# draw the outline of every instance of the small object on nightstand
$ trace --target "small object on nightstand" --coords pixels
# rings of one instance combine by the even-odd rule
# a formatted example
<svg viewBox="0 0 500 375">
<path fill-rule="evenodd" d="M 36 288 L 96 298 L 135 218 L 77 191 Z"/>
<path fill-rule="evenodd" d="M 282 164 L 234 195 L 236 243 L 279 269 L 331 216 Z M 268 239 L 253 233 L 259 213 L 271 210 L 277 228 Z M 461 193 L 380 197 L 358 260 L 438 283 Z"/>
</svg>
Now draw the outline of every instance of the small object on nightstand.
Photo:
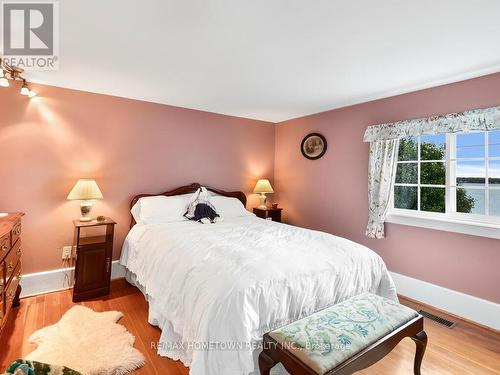
<svg viewBox="0 0 500 375">
<path fill-rule="evenodd" d="M 106 220 L 106 217 L 104 216 L 97 216 L 96 220 L 99 222 L 102 222 Z"/>
<path fill-rule="evenodd" d="M 257 217 L 265 219 L 270 219 L 273 221 L 277 222 L 281 222 L 281 216 L 282 208 L 267 207 L 265 208 L 255 207 L 254 209 L 253 207 L 253 212 Z"/>
<path fill-rule="evenodd" d="M 106 218 L 102 221 L 81 222 L 80 220 L 73 220 L 74 228 L 74 245 L 76 249 L 75 283 L 73 290 L 73 301 L 76 302 L 109 294 L 110 288 L 112 257 L 114 230 L 115 223 L 111 218 Z M 82 229 L 99 227 L 105 226 L 105 232 L 103 235 L 86 237 L 82 236 Z"/>
<path fill-rule="evenodd" d="M 278 203 L 272 203 L 271 207 L 274 209 L 278 208 Z"/>
</svg>

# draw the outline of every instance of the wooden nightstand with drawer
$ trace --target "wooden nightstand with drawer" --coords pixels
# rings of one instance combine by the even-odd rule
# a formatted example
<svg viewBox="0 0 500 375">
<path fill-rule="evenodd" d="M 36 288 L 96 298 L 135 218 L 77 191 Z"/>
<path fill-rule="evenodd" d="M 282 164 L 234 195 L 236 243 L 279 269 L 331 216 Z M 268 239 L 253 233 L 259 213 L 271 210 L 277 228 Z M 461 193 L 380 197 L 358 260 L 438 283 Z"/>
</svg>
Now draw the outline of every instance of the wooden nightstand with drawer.
<svg viewBox="0 0 500 375">
<path fill-rule="evenodd" d="M 19 297 L 21 290 L 20 282 L 21 276 L 21 227 L 21 217 L 25 214 L 21 213 L 11 213 L 0 219 L 0 332 L 7 320 L 11 308 L 19 306 Z"/>
</svg>

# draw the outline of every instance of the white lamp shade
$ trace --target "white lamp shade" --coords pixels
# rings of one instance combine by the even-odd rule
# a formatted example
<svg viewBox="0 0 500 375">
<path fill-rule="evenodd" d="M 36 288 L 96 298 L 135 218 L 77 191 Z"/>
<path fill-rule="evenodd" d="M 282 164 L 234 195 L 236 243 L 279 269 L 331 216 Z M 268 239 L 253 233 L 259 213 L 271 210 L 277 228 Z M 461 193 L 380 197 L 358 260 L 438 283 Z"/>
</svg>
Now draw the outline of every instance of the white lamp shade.
<svg viewBox="0 0 500 375">
<path fill-rule="evenodd" d="M 274 191 L 268 179 L 260 179 L 256 184 L 254 189 L 254 193 L 274 193 Z"/>
<path fill-rule="evenodd" d="M 26 96 L 30 95 L 29 94 L 29 88 L 27 86 L 23 86 L 20 91 L 20 94 Z"/>
<path fill-rule="evenodd" d="M 98 199 L 102 199 L 103 196 L 95 180 L 93 179 L 79 179 L 67 197 L 68 200 L 79 200 Z"/>
</svg>

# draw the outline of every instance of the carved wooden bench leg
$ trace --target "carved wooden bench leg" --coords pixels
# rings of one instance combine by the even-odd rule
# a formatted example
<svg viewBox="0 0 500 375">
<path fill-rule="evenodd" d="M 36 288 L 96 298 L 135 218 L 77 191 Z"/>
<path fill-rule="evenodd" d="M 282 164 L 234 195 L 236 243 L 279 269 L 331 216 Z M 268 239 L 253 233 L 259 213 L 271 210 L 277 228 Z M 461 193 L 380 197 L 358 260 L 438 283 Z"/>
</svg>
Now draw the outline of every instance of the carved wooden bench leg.
<svg viewBox="0 0 500 375">
<path fill-rule="evenodd" d="M 421 375 L 421 365 L 426 348 L 427 342 L 427 337 L 426 332 L 422 330 L 413 337 L 412 336 L 412 340 L 416 343 L 416 351 L 414 365 L 414 375 Z"/>
<path fill-rule="evenodd" d="M 12 307 L 15 308 L 19 307 L 20 305 L 20 294 L 22 289 L 21 285 L 18 285 L 17 290 L 16 288 L 16 293 L 13 300 Z"/>
<path fill-rule="evenodd" d="M 263 375 L 269 375 L 270 373 L 271 368 L 275 366 L 277 363 L 269 356 L 263 351 L 262 351 L 259 356 L 258 363 L 259 361 L 259 366 L 260 374 Z"/>
</svg>

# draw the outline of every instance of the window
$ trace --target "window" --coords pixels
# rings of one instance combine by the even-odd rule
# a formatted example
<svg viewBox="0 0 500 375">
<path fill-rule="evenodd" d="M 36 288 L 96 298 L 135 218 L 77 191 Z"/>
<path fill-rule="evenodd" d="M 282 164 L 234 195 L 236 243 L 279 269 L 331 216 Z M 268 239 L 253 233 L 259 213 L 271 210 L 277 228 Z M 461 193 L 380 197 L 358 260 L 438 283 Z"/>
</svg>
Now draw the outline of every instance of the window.
<svg viewBox="0 0 500 375">
<path fill-rule="evenodd" d="M 420 211 L 439 212 L 443 213 L 446 212 L 446 134 L 443 134 L 429 136 L 411 137 L 400 139 L 399 150 L 394 189 L 394 208 Z"/>
<path fill-rule="evenodd" d="M 500 130 L 487 132 L 453 133 L 401 138 L 399 142 L 399 150 L 395 181 L 392 193 L 390 214 L 408 215 L 446 220 L 458 220 L 479 223 L 500 224 Z"/>
</svg>

